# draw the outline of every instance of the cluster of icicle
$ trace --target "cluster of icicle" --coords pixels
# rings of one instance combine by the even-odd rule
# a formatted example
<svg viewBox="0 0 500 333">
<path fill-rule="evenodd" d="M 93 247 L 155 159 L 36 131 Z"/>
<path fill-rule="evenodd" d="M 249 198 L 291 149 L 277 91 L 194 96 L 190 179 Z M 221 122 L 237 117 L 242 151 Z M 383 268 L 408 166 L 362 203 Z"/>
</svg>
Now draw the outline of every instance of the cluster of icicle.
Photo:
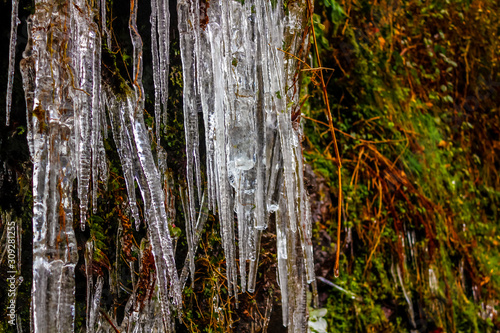
<svg viewBox="0 0 500 333">
<path fill-rule="evenodd" d="M 85 0 L 73 0 L 63 3 L 56 1 L 36 1 L 35 12 L 28 20 L 30 38 L 21 63 L 21 70 L 27 106 L 28 140 L 32 160 L 34 165 L 33 182 L 34 209 L 33 214 L 33 328 L 34 332 L 73 332 L 75 311 L 74 298 L 74 269 L 78 258 L 73 227 L 73 211 L 72 204 L 73 180 L 77 178 L 77 190 L 80 203 L 81 225 L 84 229 L 89 203 L 89 192 L 92 191 L 93 207 L 97 208 L 97 181 L 99 177 L 105 184 L 108 172 L 103 140 L 107 132 L 105 107 L 107 107 L 114 139 L 117 146 L 128 190 L 131 210 L 137 224 L 140 220 L 135 197 L 135 181 L 139 185 L 145 205 L 145 214 L 154 255 L 163 317 L 170 318 L 171 306 L 180 307 L 181 296 L 171 239 L 169 235 L 161 179 L 151 151 L 151 145 L 143 118 L 144 95 L 142 85 L 142 43 L 136 27 L 137 4 L 131 9 L 130 28 L 134 49 L 134 87 L 121 95 L 115 95 L 110 87 L 101 84 L 101 30 L 93 18 L 99 7 L 105 15 L 105 0 L 92 6 Z M 99 279 L 94 290 L 91 269 L 86 269 L 90 276 L 88 280 L 88 332 L 94 331 L 102 284 Z M 88 243 L 86 253 L 91 253 L 92 246 Z"/>
<path fill-rule="evenodd" d="M 208 207 L 218 213 L 226 258 L 229 293 L 237 298 L 238 292 L 255 290 L 261 234 L 271 223 L 275 223 L 278 254 L 278 279 L 282 294 L 283 322 L 291 331 L 304 332 L 306 323 L 306 285 L 314 280 L 309 202 L 304 188 L 300 129 L 292 124 L 291 108 L 299 102 L 295 81 L 296 61 L 285 53 L 294 53 L 303 42 L 304 3 L 296 2 L 285 16 L 280 0 L 214 1 L 178 0 L 180 44 L 183 65 L 185 130 L 187 155 L 187 194 L 182 197 L 187 219 L 188 256 L 180 280 L 176 271 L 172 241 L 169 233 L 162 178 L 166 163 L 164 153 L 158 146 L 156 162 L 143 117 L 144 89 L 142 84 L 143 47 L 136 23 L 138 1 L 131 0 L 129 27 L 133 48 L 133 85 L 117 92 L 101 78 L 101 40 L 103 36 L 111 43 L 106 23 L 106 1 L 71 0 L 64 2 L 52 0 L 37 0 L 35 12 L 28 20 L 30 37 L 21 65 L 27 108 L 29 148 L 34 166 L 33 179 L 33 331 L 38 332 L 69 332 L 74 330 L 74 269 L 78 258 L 73 227 L 72 204 L 73 180 L 77 178 L 81 228 L 85 227 L 90 193 L 93 208 L 97 208 L 97 179 L 106 184 L 108 171 L 103 141 L 107 134 L 106 109 L 121 163 L 128 192 L 130 210 L 138 228 L 140 221 L 135 193 L 136 183 L 142 194 L 149 240 L 155 258 L 157 289 L 146 306 L 138 306 L 130 296 L 120 329 L 137 332 L 171 331 L 172 310 L 181 311 L 181 290 L 189 271 L 194 282 L 194 257 Z M 155 92 L 156 137 L 159 143 L 160 119 L 165 120 L 168 93 L 169 13 L 167 0 L 151 0 L 151 39 Z M 85 251 L 87 281 L 87 332 L 118 330 L 116 321 L 98 310 L 104 281 L 98 276 L 94 287 L 91 265 L 93 246 L 89 241 Z M 204 116 L 206 153 L 206 190 L 201 175 L 200 144 L 198 115 Z M 18 0 L 13 0 L 12 34 L 16 33 Z M 100 13 L 100 25 L 96 23 L 96 13 Z"/>
<path fill-rule="evenodd" d="M 293 330 L 302 331 L 305 318 L 305 281 L 310 284 L 314 279 L 309 202 L 304 187 L 300 134 L 292 125 L 291 109 L 298 101 L 293 77 L 296 73 L 296 61 L 286 55 L 282 48 L 285 43 L 292 54 L 302 41 L 303 28 L 301 18 L 304 13 L 303 3 L 291 8 L 289 16 L 284 16 L 283 3 L 264 0 L 228 1 L 199 1 L 179 0 L 178 5 L 179 27 L 184 83 L 184 119 L 187 151 L 188 219 L 189 230 L 195 230 L 196 199 L 201 197 L 198 116 L 201 110 L 205 130 L 208 206 L 218 213 L 221 225 L 222 241 L 226 256 L 229 293 L 237 297 L 238 290 L 237 253 L 239 260 L 239 271 L 241 290 L 255 291 L 255 287 L 262 231 L 268 227 L 272 215 L 276 224 L 278 259 L 278 278 L 282 295 L 283 323 Z M 234 240 L 238 238 L 238 251 Z"/>
</svg>

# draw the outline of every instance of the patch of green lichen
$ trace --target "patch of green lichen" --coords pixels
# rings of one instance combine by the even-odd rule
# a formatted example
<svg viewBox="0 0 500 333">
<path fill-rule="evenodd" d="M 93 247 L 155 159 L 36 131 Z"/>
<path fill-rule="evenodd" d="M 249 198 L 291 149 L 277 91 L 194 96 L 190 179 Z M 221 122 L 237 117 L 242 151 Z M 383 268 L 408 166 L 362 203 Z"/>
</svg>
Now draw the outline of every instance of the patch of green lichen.
<svg viewBox="0 0 500 333">
<path fill-rule="evenodd" d="M 124 98 L 129 95 L 133 93 L 133 91 L 128 82 L 122 76 L 117 64 L 117 58 L 116 54 L 112 53 L 107 47 L 103 46 L 102 51 L 102 69 L 103 83 L 109 87 L 113 93 L 117 98 Z"/>
</svg>

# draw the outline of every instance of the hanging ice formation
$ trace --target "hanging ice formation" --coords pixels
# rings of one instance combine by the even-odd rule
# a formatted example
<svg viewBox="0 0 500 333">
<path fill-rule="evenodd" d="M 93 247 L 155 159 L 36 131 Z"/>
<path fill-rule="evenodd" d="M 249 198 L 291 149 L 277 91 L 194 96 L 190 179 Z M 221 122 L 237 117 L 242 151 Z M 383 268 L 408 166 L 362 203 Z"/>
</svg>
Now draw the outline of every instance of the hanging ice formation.
<svg viewBox="0 0 500 333">
<path fill-rule="evenodd" d="M 195 207 L 201 188 L 198 117 L 201 111 L 205 128 L 206 162 L 209 207 L 219 214 L 223 245 L 226 257 L 229 292 L 237 297 L 238 289 L 237 256 L 239 260 L 239 273 L 242 290 L 254 291 L 255 287 L 262 231 L 268 227 L 271 215 L 275 217 L 278 254 L 278 278 L 282 294 L 284 325 L 290 325 L 291 331 L 303 331 L 305 322 L 305 298 L 306 284 L 314 281 L 311 235 L 311 220 L 307 194 L 304 188 L 300 129 L 293 127 L 291 111 L 299 101 L 295 79 L 297 64 L 293 57 L 288 57 L 282 47 L 286 44 L 288 54 L 297 52 L 303 39 L 303 22 L 305 2 L 290 5 L 288 17 L 284 14 L 283 3 L 264 0 L 226 1 L 202 1 L 178 0 L 179 29 L 184 83 L 184 119 L 187 153 L 188 215 L 188 230 L 195 230 Z M 234 239 L 238 239 L 238 248 Z"/>
<path fill-rule="evenodd" d="M 12 99 L 13 83 L 14 79 L 15 51 L 16 44 L 17 38 L 17 26 L 20 22 L 18 16 L 19 0 L 12 0 L 12 10 L 11 31 L 9 49 L 9 57 L 8 80 L 6 98 L 6 125 L 8 126 L 10 123 L 10 115 Z"/>
<path fill-rule="evenodd" d="M 35 12 L 28 20 L 30 37 L 21 65 L 27 107 L 29 148 L 34 165 L 33 180 L 34 209 L 33 214 L 33 328 L 35 332 L 73 332 L 74 312 L 74 268 L 77 261 L 76 243 L 73 228 L 72 190 L 73 180 L 77 178 L 81 226 L 85 227 L 90 187 L 92 191 L 93 205 L 96 208 L 97 178 L 106 181 L 107 165 L 103 143 L 103 128 L 105 124 L 104 102 L 108 109 L 115 141 L 118 147 L 127 185 L 132 213 L 136 223 L 140 222 L 135 199 L 135 180 L 139 184 L 145 204 L 149 235 L 154 255 L 162 309 L 165 318 L 169 318 L 171 305 L 180 306 L 181 298 L 172 245 L 168 229 L 160 177 L 155 165 L 142 115 L 144 97 L 142 85 L 142 44 L 136 25 L 137 2 L 131 9 L 130 28 L 134 51 L 134 90 L 129 89 L 119 95 L 107 86 L 101 87 L 101 38 L 98 25 L 94 21 L 95 9 L 85 0 L 75 0 L 66 2 L 38 0 L 36 4 Z M 93 323 L 102 283 L 98 281 L 94 297 L 90 283 L 89 322 Z M 168 41 L 163 40 L 163 45 L 168 45 Z"/>
<path fill-rule="evenodd" d="M 129 316 L 123 320 L 137 331 L 170 330 L 172 308 L 181 306 L 181 288 L 190 270 L 194 276 L 194 255 L 208 208 L 218 213 L 226 258 L 229 292 L 237 297 L 239 291 L 255 291 L 261 234 L 273 222 L 277 233 L 278 279 L 282 294 L 283 322 L 291 331 L 303 332 L 306 324 L 306 285 L 314 281 L 309 204 L 303 181 L 300 130 L 292 121 L 292 109 L 297 107 L 296 59 L 287 55 L 303 50 L 306 37 L 303 32 L 305 2 L 288 3 L 288 15 L 284 14 L 282 0 L 210 1 L 178 0 L 179 31 L 184 83 L 184 106 L 187 158 L 187 192 L 183 199 L 187 220 L 188 257 L 180 281 L 175 267 L 173 246 L 169 231 L 161 175 L 165 165 L 164 154 L 158 144 L 158 168 L 155 162 L 143 116 L 144 103 L 142 41 L 137 28 L 137 0 L 131 0 L 129 27 L 133 48 L 133 87 L 122 84 L 119 92 L 102 79 L 101 62 L 101 32 L 109 45 L 111 40 L 106 24 L 106 1 L 69 0 L 64 2 L 52 0 L 36 0 L 35 12 L 28 20 L 30 37 L 21 64 L 27 109 L 29 147 L 33 164 L 33 331 L 38 332 L 71 332 L 74 325 L 74 269 L 77 261 L 72 202 L 73 180 L 77 179 L 81 227 L 85 227 L 90 192 L 94 209 L 97 203 L 97 178 L 105 181 L 108 174 L 103 139 L 107 134 L 106 109 L 124 173 L 131 213 L 138 228 L 140 221 L 135 193 L 136 183 L 142 193 L 149 240 L 154 258 L 159 303 L 150 303 L 140 311 L 131 297 L 125 311 Z M 151 39 L 155 92 L 156 139 L 159 140 L 160 121 L 165 119 L 168 94 L 169 12 L 167 0 L 151 0 Z M 98 277 L 94 288 L 90 265 L 93 249 L 91 241 L 86 247 L 86 266 L 88 278 L 87 330 L 94 333 L 103 284 L 102 278 Z M 206 190 L 201 176 L 200 141 L 206 145 Z M 198 115 L 204 118 L 205 138 L 199 138 Z M 13 10 L 13 35 L 17 24 L 17 10 Z M 164 320 L 152 320 L 159 307 Z M 101 14 L 100 27 L 95 18 L 96 12 Z M 147 250 L 141 250 L 141 256 L 147 259 Z M 13 37 L 10 49 L 16 46 Z"/>
</svg>

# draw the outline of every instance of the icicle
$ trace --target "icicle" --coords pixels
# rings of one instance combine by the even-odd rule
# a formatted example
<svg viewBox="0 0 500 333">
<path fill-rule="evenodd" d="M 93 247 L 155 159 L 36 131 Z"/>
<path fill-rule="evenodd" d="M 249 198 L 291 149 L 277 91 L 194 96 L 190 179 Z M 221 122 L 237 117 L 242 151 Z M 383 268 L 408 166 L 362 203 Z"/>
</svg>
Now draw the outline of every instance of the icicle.
<svg viewBox="0 0 500 333">
<path fill-rule="evenodd" d="M 251 259 L 250 261 L 248 277 L 248 292 L 252 293 L 255 291 L 256 283 L 257 272 L 260 254 L 260 243 L 262 232 L 263 231 L 259 230 L 256 229 L 251 237 L 253 236 L 255 244 L 255 251 L 254 258 L 256 259 Z"/>
<path fill-rule="evenodd" d="M 99 166 L 101 158 L 105 160 L 105 154 L 103 145 L 102 130 L 101 122 L 103 113 L 101 99 L 101 48 L 100 37 L 97 25 L 91 23 L 91 29 L 94 29 L 93 34 L 95 44 L 94 47 L 92 66 L 92 93 L 91 100 L 92 104 L 91 121 L 91 141 L 92 165 L 91 169 L 92 173 L 92 205 L 94 214 L 97 210 L 97 199 L 98 183 L 97 181 L 99 172 L 106 172 L 106 170 Z"/>
<path fill-rule="evenodd" d="M 200 98 L 200 105 L 203 112 L 203 118 L 205 130 L 206 167 L 207 171 L 208 199 L 209 205 L 215 212 L 215 185 L 214 142 L 215 141 L 214 114 L 215 110 L 213 108 L 214 103 L 213 86 L 213 80 L 212 59 L 209 55 L 211 54 L 210 42 L 207 34 L 203 27 L 203 15 L 208 15 L 208 13 L 203 14 L 203 12 L 208 10 L 208 3 L 202 2 L 199 3 L 200 9 L 200 13 L 199 21 L 202 28 L 194 30 L 197 34 L 196 52 L 197 80 L 197 92 Z M 203 57 L 203 54 L 208 55 Z"/>
<path fill-rule="evenodd" d="M 287 229 L 287 246 L 288 258 L 294 258 L 294 260 L 287 260 L 287 268 L 290 273 L 288 276 L 288 284 L 289 288 L 288 293 L 289 297 L 288 302 L 288 322 L 289 332 L 304 332 L 303 326 L 307 322 L 305 318 L 306 305 L 305 303 L 306 299 L 305 295 L 304 280 L 303 257 L 301 251 L 296 250 L 298 246 L 297 237 L 297 233 L 292 232 L 288 222 Z M 283 196 L 279 207 L 286 205 L 287 201 Z M 283 211 L 287 212 L 286 206 L 285 208 Z"/>
<path fill-rule="evenodd" d="M 99 308 L 101 299 L 102 291 L 104 283 L 104 280 L 102 276 L 98 276 L 94 293 L 93 297 L 91 301 L 88 319 L 87 330 L 88 333 L 92 333 L 95 332 L 95 325 L 97 317 L 99 312 Z"/>
<path fill-rule="evenodd" d="M 288 326 L 289 303 L 288 278 L 288 274 L 287 261 L 288 257 L 287 248 L 287 242 L 286 225 L 287 221 L 286 216 L 281 216 L 286 213 L 286 209 L 281 209 L 276 212 L 276 222 L 277 244 L 278 270 L 278 280 L 281 293 L 282 311 L 283 325 Z M 279 201 L 284 205 L 284 200 Z"/>
<path fill-rule="evenodd" d="M 27 25 L 28 39 L 26 48 L 23 54 L 23 58 L 20 62 L 20 68 L 23 84 L 23 89 L 25 93 L 27 126 L 27 139 L 30 155 L 32 158 L 34 155 L 34 135 L 32 119 L 34 106 L 35 84 L 35 72 L 34 57 L 32 56 L 33 48 L 33 40 L 31 34 L 33 23 L 31 15 L 27 20 Z"/>
<path fill-rule="evenodd" d="M 169 1 L 165 0 L 156 0 L 157 31 L 158 33 L 159 65 L 161 93 L 163 108 L 163 113 L 162 117 L 166 132 L 167 110 L 168 93 L 169 71 L 169 62 L 170 30 L 170 24 Z"/>
<path fill-rule="evenodd" d="M 77 171 L 78 183 L 78 196 L 80 200 L 80 223 L 82 230 L 84 230 L 88 206 L 88 196 L 91 173 L 91 140 L 92 126 L 91 121 L 93 110 L 93 85 L 95 61 L 94 56 L 96 40 L 96 31 L 87 20 L 88 18 L 80 11 L 72 7 L 71 15 L 75 18 L 77 29 L 73 30 L 74 38 L 78 40 L 76 47 L 76 51 L 77 57 L 74 64 L 77 73 L 79 90 L 75 91 L 75 116 Z"/>
<path fill-rule="evenodd" d="M 434 272 L 433 268 L 429 268 L 428 273 L 429 271 L 429 287 L 433 295 L 438 295 L 439 286 L 438 283 L 435 272 Z"/>
<path fill-rule="evenodd" d="M 347 290 L 320 276 L 318 276 L 317 279 L 322 282 L 348 295 L 352 299 L 354 299 L 358 301 L 362 301 L 363 299 L 352 292 Z"/>
<path fill-rule="evenodd" d="M 123 115 L 120 110 L 123 106 L 115 97 L 108 97 L 106 100 L 106 104 L 109 110 L 110 119 L 113 136 L 118 149 L 117 150 L 123 171 L 125 183 L 127 190 L 129 204 L 132 215 L 135 221 L 140 221 L 139 213 L 137 205 L 134 177 L 134 169 L 135 165 L 133 159 L 133 150 L 132 139 Z"/>
<path fill-rule="evenodd" d="M 131 1 L 130 15 L 129 24 L 130 34 L 133 46 L 133 83 L 135 95 L 134 105 L 130 99 L 128 104 L 126 107 L 130 112 L 126 116 L 130 117 L 130 119 L 124 121 L 130 121 L 134 130 L 135 128 L 135 121 L 136 115 L 140 114 L 141 116 L 144 108 L 144 90 L 142 81 L 143 69 L 142 48 L 143 46 L 142 39 L 138 32 L 137 25 L 137 15 L 138 1 Z M 148 139 L 144 143 L 144 138 L 140 138 L 142 141 L 138 141 L 136 134 L 129 133 L 131 140 L 136 140 L 136 146 L 139 142 L 140 145 L 149 144 Z M 139 230 L 140 223 L 140 219 L 136 219 L 135 222 L 136 229 Z M 139 137 L 143 136 L 142 128 L 137 133 Z M 141 146 L 141 150 L 147 148 Z M 142 127 L 143 123 L 138 125 Z"/>
<path fill-rule="evenodd" d="M 197 22 L 193 17 L 192 9 L 186 1 L 183 0 L 178 2 L 180 45 L 183 68 L 183 92 L 184 122 L 186 146 L 186 167 L 189 202 L 190 217 L 193 219 L 195 215 L 195 200 L 194 177 L 198 180 L 200 176 L 199 161 L 199 152 L 198 117 L 196 87 L 195 45 L 196 33 L 188 22 Z M 197 181 L 199 191 L 201 188 L 201 182 Z M 191 225 L 195 222 L 191 221 Z"/>
<path fill-rule="evenodd" d="M 295 59 L 288 59 L 278 50 L 298 29 L 298 10 L 292 5 L 289 18 L 285 18 L 281 0 L 274 4 L 264 0 L 213 2 L 208 6 L 197 1 L 178 0 L 180 43 L 184 83 L 184 119 L 187 154 L 187 195 L 183 200 L 187 225 L 188 257 L 181 278 L 184 284 L 188 268 L 194 281 L 194 256 L 208 206 L 220 214 L 222 247 L 226 253 L 228 293 L 238 297 L 238 277 L 235 220 L 238 228 L 239 271 L 242 289 L 255 291 L 261 236 L 271 217 L 276 217 L 278 259 L 278 280 L 282 289 L 284 323 L 297 332 L 304 330 L 306 319 L 305 289 L 314 280 L 310 209 L 304 185 L 300 130 L 292 126 L 290 105 L 298 104 L 297 96 L 285 88 L 294 86 Z M 42 276 L 34 286 L 34 331 L 70 330 L 71 295 L 60 289 L 65 283 L 71 291 L 74 286 L 72 271 L 75 263 L 74 240 L 70 223 L 51 223 L 72 218 L 71 199 L 71 183 L 77 175 L 82 228 L 87 214 L 89 188 L 92 192 L 94 211 L 97 206 L 98 177 L 106 181 L 108 170 L 102 141 L 108 131 L 101 98 L 100 38 L 93 11 L 84 0 L 72 0 L 71 5 L 57 8 L 39 6 L 30 24 L 33 36 L 27 46 L 21 68 L 26 95 L 30 150 L 34 161 L 34 273 Z M 159 303 L 165 324 L 169 330 L 171 305 L 181 307 L 180 286 L 174 260 L 174 245 L 170 236 L 160 173 L 166 170 L 164 153 L 159 145 L 161 120 L 166 121 L 169 72 L 169 23 L 168 0 L 152 0 L 151 5 L 151 30 L 157 149 L 157 165 L 154 160 L 143 116 L 145 94 L 142 82 L 142 40 L 137 27 L 138 1 L 131 1 L 129 26 L 133 49 L 133 90 L 128 88 L 118 97 L 109 85 L 104 88 L 114 138 L 123 170 L 132 215 L 138 228 L 141 221 L 135 195 L 136 182 L 142 195 L 146 220 L 157 272 Z M 199 116 L 201 110 L 205 127 L 208 187 L 203 197 L 200 167 Z M 55 328 L 41 319 L 48 312 L 42 307 L 56 299 L 41 300 L 45 288 L 54 288 L 57 300 L 64 299 L 65 307 L 57 306 Z M 52 261 L 46 259 L 43 246 L 55 249 L 60 226 L 69 237 L 64 247 L 69 252 Z M 127 306 L 131 314 L 124 321 L 141 327 L 145 315 L 131 301 Z M 111 43 L 106 25 L 106 1 L 100 1 L 101 29 Z M 67 46 L 69 60 L 47 50 L 59 47 L 52 41 L 60 41 Z M 96 315 L 96 308 L 89 305 L 89 331 L 93 328 L 91 317 Z M 301 45 L 298 37 L 292 37 L 291 53 Z M 63 19 L 68 22 L 69 35 L 62 25 Z M 53 272 L 64 277 L 55 281 Z M 196 216 L 197 203 L 203 208 Z"/>
<path fill-rule="evenodd" d="M 91 332 L 91 328 L 94 326 L 90 326 L 90 321 L 92 305 L 93 293 L 93 269 L 92 265 L 93 255 L 93 241 L 89 240 L 85 245 L 85 251 L 84 255 L 85 259 L 85 269 L 87 284 L 87 305 L 86 309 L 87 315 L 87 332 Z"/>
<path fill-rule="evenodd" d="M 103 33 L 106 37 L 106 45 L 108 49 L 111 49 L 112 44 L 111 41 L 111 35 L 107 27 L 106 10 L 106 0 L 101 0 L 100 8 L 101 10 L 101 26 Z"/>
<path fill-rule="evenodd" d="M 10 126 L 10 118 L 12 99 L 12 94 L 14 78 L 16 51 L 17 31 L 17 26 L 19 25 L 20 21 L 18 17 L 18 12 L 19 0 L 12 0 L 11 28 L 10 40 L 9 49 L 9 56 L 8 79 L 6 97 L 6 126 Z"/>
<path fill-rule="evenodd" d="M 280 148 L 281 148 L 279 138 L 275 134 L 274 142 L 272 146 L 274 146 L 272 151 L 273 153 L 269 160 L 271 160 L 270 166 L 267 170 L 269 175 L 265 179 L 269 179 L 267 192 L 266 197 L 266 204 L 268 213 L 272 213 L 278 210 L 278 200 L 276 197 L 282 194 L 276 190 L 277 186 L 279 189 L 279 184 L 277 182 L 279 178 L 278 178 L 283 167 L 282 164 L 282 160 Z"/>
<path fill-rule="evenodd" d="M 195 219 L 190 216 L 190 211 L 188 207 L 189 206 L 188 201 L 186 190 L 181 187 L 179 187 L 180 194 L 185 218 L 186 228 L 186 236 L 188 248 L 187 260 L 191 278 L 191 288 L 194 288 L 194 276 L 195 272 L 194 257 L 194 233 L 192 221 Z"/>
<path fill-rule="evenodd" d="M 133 47 L 133 83 L 135 94 L 136 102 L 135 109 L 135 113 L 142 113 L 144 108 L 144 90 L 142 81 L 143 69 L 143 61 L 142 57 L 143 49 L 143 44 L 142 39 L 138 31 L 137 24 L 137 19 L 138 1 L 132 0 L 131 3 L 129 25 L 130 35 Z"/>
<path fill-rule="evenodd" d="M 161 297 L 158 293 L 158 288 L 154 288 L 156 278 L 154 270 L 150 270 L 149 263 L 151 259 L 150 241 L 143 237 L 140 247 L 140 261 L 139 273 L 140 279 L 135 283 L 133 292 L 126 307 L 129 311 L 125 324 L 122 323 L 123 331 L 134 332 L 171 332 L 169 325 L 172 318 L 164 318 L 161 314 L 161 306 L 160 301 Z M 138 293 L 138 289 L 144 287 L 146 290 L 145 294 Z M 149 280 L 145 279 L 149 276 Z M 166 325 L 164 326 L 164 319 Z"/>
<path fill-rule="evenodd" d="M 201 208 L 197 220 L 194 232 L 192 243 L 193 247 L 191 251 L 194 255 L 196 253 L 201 235 L 203 229 L 208 217 L 208 207 L 207 196 L 206 191 L 202 197 Z M 189 272 L 193 272 L 191 276 L 192 278 L 192 284 L 194 280 L 194 260 L 188 255 L 185 260 L 183 268 L 179 279 L 183 289 L 185 285 L 185 282 L 188 276 Z"/>
<path fill-rule="evenodd" d="M 290 53 L 301 47 L 302 41 L 294 35 L 301 27 L 299 4 L 289 4 L 289 18 L 284 16 L 282 0 L 274 4 L 264 0 L 210 2 L 178 0 L 180 43 L 184 83 L 184 117 L 187 153 L 187 196 L 184 200 L 189 249 L 187 262 L 181 276 L 183 284 L 189 268 L 193 282 L 195 252 L 208 207 L 220 214 L 222 246 L 227 257 L 228 294 L 237 296 L 237 255 L 235 229 L 237 220 L 239 267 L 242 289 L 255 290 L 261 236 L 271 217 L 276 217 L 278 257 L 278 277 L 284 299 L 284 323 L 296 331 L 304 330 L 306 282 L 314 281 L 309 204 L 304 185 L 300 131 L 292 125 L 290 104 L 297 105 L 297 96 L 291 93 L 295 84 L 296 59 L 287 59 L 279 49 L 291 38 Z M 73 0 L 63 6 L 50 6 L 47 1 L 38 0 L 35 14 L 28 21 L 30 37 L 20 66 L 26 95 L 29 145 L 34 167 L 34 203 L 33 222 L 34 242 L 33 331 L 72 331 L 74 268 L 76 261 L 76 245 L 72 228 L 72 182 L 77 176 L 81 226 L 85 226 L 90 190 L 94 212 L 97 207 L 98 178 L 106 183 L 108 172 L 103 140 L 107 135 L 107 121 L 101 97 L 101 36 L 93 15 L 100 12 L 100 30 L 106 37 L 107 47 L 111 49 L 111 39 L 106 22 L 106 1 Z M 131 3 L 129 26 L 133 49 L 133 90 L 126 87 L 120 96 L 109 86 L 103 86 L 114 138 L 123 170 L 131 212 L 138 229 L 141 221 L 136 200 L 136 182 L 141 192 L 149 237 L 154 255 L 158 282 L 158 304 L 151 303 L 151 313 L 160 307 L 167 330 L 171 322 L 170 307 L 181 305 L 180 286 L 174 260 L 174 246 L 170 235 L 160 172 L 166 171 L 165 156 L 159 144 L 161 120 L 165 123 L 168 97 L 170 16 L 168 0 L 151 0 L 151 30 L 157 149 L 158 160 L 155 164 L 143 115 L 144 104 L 142 40 L 137 27 L 138 0 Z M 205 125 L 207 188 L 203 195 L 200 163 L 199 112 Z M 98 279 L 96 293 L 88 307 L 88 329 L 92 330 L 97 312 L 102 279 Z M 17 19 L 17 0 L 13 1 L 10 63 L 14 62 Z M 137 324 L 147 317 L 130 302 L 126 308 L 134 312 L 124 321 Z M 9 73 L 7 110 L 10 110 L 13 69 L 9 64 Z M 90 250 L 86 257 L 90 292 L 93 286 Z M 197 217 L 196 212 L 197 203 L 202 207 Z M 247 285 L 247 260 L 250 264 Z M 54 318 L 54 322 L 46 322 L 47 317 Z"/>
<path fill-rule="evenodd" d="M 123 144 L 129 148 L 127 154 L 134 155 L 136 163 L 127 165 L 132 168 L 128 172 L 136 175 L 145 204 L 149 235 L 155 260 L 158 282 L 160 289 L 160 300 L 165 322 L 170 323 L 170 306 L 169 295 L 172 304 L 180 310 L 182 303 L 179 281 L 175 265 L 173 244 L 168 229 L 168 220 L 164 203 L 164 196 L 161 185 L 161 179 L 151 152 L 147 129 L 144 123 L 143 114 L 144 95 L 142 83 L 142 41 L 137 29 L 137 1 L 132 1 L 129 24 L 132 42 L 134 47 L 134 96 L 127 91 L 124 103 L 119 103 L 108 87 L 107 91 L 108 97 L 117 108 L 110 111 L 115 119 L 120 118 L 119 122 L 113 124 L 115 134 L 125 132 L 126 137 L 121 138 Z M 121 132 L 117 127 L 121 126 Z"/>
<path fill-rule="evenodd" d="M 229 182 L 229 176 L 227 166 L 225 125 L 226 121 L 224 113 L 224 86 L 222 72 L 219 65 L 223 58 L 220 52 L 220 40 L 222 31 L 217 23 L 213 22 L 208 24 L 207 28 L 211 49 L 214 78 L 214 108 L 216 113 L 215 120 L 215 158 L 216 170 L 217 174 L 216 178 L 218 193 L 218 204 L 221 222 L 221 229 L 223 245 L 226 256 L 227 267 L 228 289 L 230 296 L 232 293 L 233 289 L 236 296 L 237 288 L 236 264 L 235 260 L 234 227 L 233 223 L 234 219 L 231 188 Z"/>
<path fill-rule="evenodd" d="M 256 150 L 257 160 L 256 191 L 257 192 L 255 196 L 256 200 L 255 204 L 256 210 L 255 222 L 254 227 L 257 229 L 262 230 L 267 227 L 267 217 L 266 213 L 267 209 L 267 204 L 265 201 L 266 179 L 266 145 L 265 128 L 266 120 L 265 109 L 263 104 L 264 88 L 262 72 L 262 66 L 258 64 L 256 73 L 258 77 L 259 101 L 257 104 L 256 113 L 256 121 L 259 126 L 257 126 L 257 152 Z M 257 52 L 259 53 L 260 45 L 258 40 Z"/>
<path fill-rule="evenodd" d="M 399 280 L 403 293 L 408 305 L 408 312 L 413 329 L 414 328 L 416 328 L 415 318 L 412 300 L 411 299 L 406 290 L 402 276 L 400 265 L 396 264 L 397 273 Z"/>
<path fill-rule="evenodd" d="M 150 18 L 151 26 L 151 44 L 153 73 L 154 89 L 154 96 L 155 124 L 156 144 L 159 148 L 160 144 L 160 127 L 161 109 L 162 93 L 162 89 L 160 77 L 160 63 L 158 51 L 158 39 L 157 35 L 158 27 L 158 17 L 157 0 L 151 0 L 151 14 Z"/>
<path fill-rule="evenodd" d="M 246 263 L 248 256 L 248 248 L 247 244 L 248 234 L 248 225 L 250 216 L 245 214 L 245 204 L 242 198 L 245 195 L 241 192 L 237 190 L 236 197 L 236 211 L 238 218 L 238 234 L 239 256 L 239 264 L 240 272 L 241 286 L 242 290 L 246 290 Z M 241 179 L 238 181 L 241 182 Z"/>
<path fill-rule="evenodd" d="M 312 242 L 312 223 L 311 210 L 308 196 L 305 190 L 302 170 L 304 169 L 302 158 L 297 158 L 298 166 L 298 178 L 299 195 L 300 199 L 299 208 L 301 214 L 300 225 L 300 232 L 301 246 L 303 251 L 306 273 L 306 279 L 307 283 L 311 283 L 315 281 L 314 266 L 314 258 Z M 295 152 L 296 156 L 300 156 L 296 150 Z"/>
</svg>

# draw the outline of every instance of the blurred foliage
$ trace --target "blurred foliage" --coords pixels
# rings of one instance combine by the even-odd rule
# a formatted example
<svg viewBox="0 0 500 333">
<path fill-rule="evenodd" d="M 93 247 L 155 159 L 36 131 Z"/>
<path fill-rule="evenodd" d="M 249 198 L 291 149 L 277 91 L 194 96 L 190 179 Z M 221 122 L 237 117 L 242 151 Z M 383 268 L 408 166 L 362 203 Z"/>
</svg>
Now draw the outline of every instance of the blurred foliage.
<svg viewBox="0 0 500 333">
<path fill-rule="evenodd" d="M 341 275 L 336 283 L 360 296 L 362 301 L 353 300 L 319 282 L 320 305 L 328 309 L 327 319 L 330 331 L 357 332 L 489 332 L 500 330 L 499 306 L 500 278 L 499 228 L 500 180 L 499 176 L 500 124 L 499 102 L 500 8 L 496 1 L 421 1 L 319 0 L 315 5 L 313 19 L 317 45 L 327 81 L 327 91 L 342 161 L 343 222 L 341 252 Z M 316 274 L 334 280 L 330 259 L 337 249 L 330 244 L 337 238 L 336 207 L 327 203 L 337 201 L 338 175 L 317 71 L 304 75 L 304 145 L 306 159 L 324 186 L 316 186 L 318 200 L 312 209 L 316 220 Z M 312 67 L 319 67 L 313 60 Z"/>
</svg>

